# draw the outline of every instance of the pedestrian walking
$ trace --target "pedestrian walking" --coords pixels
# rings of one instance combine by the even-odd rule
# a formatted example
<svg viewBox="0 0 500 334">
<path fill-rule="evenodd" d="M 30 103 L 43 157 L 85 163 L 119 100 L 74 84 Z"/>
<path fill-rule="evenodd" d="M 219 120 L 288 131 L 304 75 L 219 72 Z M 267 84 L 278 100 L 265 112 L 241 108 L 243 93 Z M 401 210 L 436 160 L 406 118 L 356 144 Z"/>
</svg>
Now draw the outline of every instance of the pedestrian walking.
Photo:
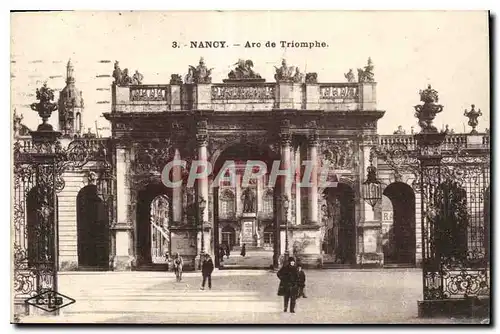
<svg viewBox="0 0 500 334">
<path fill-rule="evenodd" d="M 278 290 L 278 295 L 284 297 L 284 312 L 287 312 L 289 305 L 290 307 L 290 313 L 295 313 L 296 300 L 298 295 L 299 283 L 299 275 L 294 258 L 290 257 L 287 264 L 286 264 L 278 271 L 277 275 L 280 280 L 280 284 Z"/>
<path fill-rule="evenodd" d="M 306 276 L 301 265 L 299 265 L 297 266 L 299 278 L 298 288 L 299 286 L 298 294 L 298 298 L 303 297 L 303 298 L 307 298 L 306 294 L 305 293 L 305 288 Z"/>
<path fill-rule="evenodd" d="M 205 257 L 202 264 L 202 274 L 203 278 L 202 283 L 200 290 L 204 290 L 206 281 L 208 281 L 208 288 L 211 289 L 212 285 L 211 279 L 211 275 L 214 269 L 214 265 L 212 260 L 209 254 L 205 254 Z"/>
<path fill-rule="evenodd" d="M 229 245 L 226 244 L 225 246 L 227 259 L 228 257 L 229 259 L 230 253 L 230 249 Z"/>
<path fill-rule="evenodd" d="M 221 262 L 223 262 L 224 261 L 225 249 L 224 245 L 221 245 L 219 248 L 219 257 Z"/>
<path fill-rule="evenodd" d="M 179 282 L 182 280 L 183 264 L 183 260 L 179 253 L 176 253 L 175 257 L 173 261 L 173 267 L 176 277 L 176 281 Z"/>
<path fill-rule="evenodd" d="M 165 258 L 166 268 L 167 272 L 171 270 L 172 266 L 171 265 L 171 258 L 169 253 L 167 252 L 165 252 Z"/>
<path fill-rule="evenodd" d="M 244 257 L 245 257 L 246 253 L 246 244 L 243 244 L 242 247 L 240 255 Z"/>
</svg>

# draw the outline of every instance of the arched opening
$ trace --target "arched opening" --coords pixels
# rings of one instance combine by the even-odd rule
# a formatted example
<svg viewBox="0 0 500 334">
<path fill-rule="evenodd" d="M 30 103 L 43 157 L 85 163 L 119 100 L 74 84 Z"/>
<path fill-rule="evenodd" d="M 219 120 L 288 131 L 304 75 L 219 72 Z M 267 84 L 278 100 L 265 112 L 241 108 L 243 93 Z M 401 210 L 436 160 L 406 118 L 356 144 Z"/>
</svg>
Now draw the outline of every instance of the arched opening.
<svg viewBox="0 0 500 334">
<path fill-rule="evenodd" d="M 231 247 L 235 255 L 224 261 L 223 265 L 232 267 L 245 266 L 268 268 L 273 263 L 273 250 L 263 246 L 263 226 L 275 222 L 275 211 L 273 207 L 274 203 L 272 198 L 274 190 L 267 187 L 273 161 L 280 158 L 267 148 L 246 142 L 230 146 L 223 151 L 214 162 L 214 175 L 219 175 L 219 172 L 225 172 L 224 176 L 220 176 L 218 184 L 213 184 L 214 198 L 214 228 L 216 232 L 214 236 L 214 249 L 219 249 L 221 244 L 226 243 Z M 242 182 L 249 160 L 265 162 L 268 172 L 257 179 L 250 179 L 248 185 Z M 234 162 L 234 169 L 220 170 L 228 160 Z M 245 256 L 240 256 L 243 245 L 245 245 Z M 254 172 L 260 168 L 256 166 Z"/>
<path fill-rule="evenodd" d="M 275 230 L 272 225 L 268 225 L 264 230 L 263 235 L 263 244 L 264 248 L 271 249 L 273 248 L 274 242 L 274 236 Z"/>
<path fill-rule="evenodd" d="M 108 212 L 105 204 L 98 194 L 98 190 L 96 185 L 87 185 L 78 192 L 77 199 L 77 242 L 78 264 L 81 269 L 102 269 L 107 270 L 109 267 L 109 229 Z"/>
<path fill-rule="evenodd" d="M 76 113 L 75 130 L 76 133 L 81 133 L 82 129 L 81 128 L 82 123 L 81 118 L 81 114 L 82 113 L 78 112 Z"/>
<path fill-rule="evenodd" d="M 392 224 L 387 232 L 389 241 L 389 247 L 384 247 L 384 263 L 389 264 L 400 264 L 415 265 L 416 243 L 415 208 L 415 195 L 413 189 L 405 183 L 399 182 L 395 182 L 386 187 L 383 193 L 390 201 L 392 206 Z M 382 217 L 382 221 L 389 217 Z"/>
<path fill-rule="evenodd" d="M 235 212 L 236 207 L 235 196 L 233 191 L 228 189 L 223 189 L 219 197 L 219 218 L 222 219 L 234 219 L 236 215 L 236 210 Z"/>
<path fill-rule="evenodd" d="M 344 183 L 338 183 L 337 187 L 326 188 L 323 193 L 327 203 L 326 213 L 328 218 L 326 222 L 323 246 L 324 254 L 327 261 L 342 264 L 355 264 L 356 248 L 355 215 L 354 205 L 355 201 L 354 192 L 350 186 Z"/>
<path fill-rule="evenodd" d="M 170 205 L 167 195 L 157 195 L 152 201 L 150 207 L 150 220 L 151 226 L 150 230 L 151 236 L 151 249 L 152 263 L 155 264 L 166 263 L 166 254 L 170 254 L 170 233 L 169 229 Z"/>
<path fill-rule="evenodd" d="M 168 190 L 163 184 L 150 184 L 138 192 L 136 212 L 137 216 L 136 237 L 136 245 L 137 263 L 138 267 L 151 268 L 156 264 L 160 264 L 165 262 L 164 258 L 169 249 L 170 234 L 168 229 L 171 216 L 171 202 L 169 198 Z"/>
<path fill-rule="evenodd" d="M 227 246 L 231 250 L 236 243 L 236 235 L 235 230 L 232 226 L 226 225 L 222 230 L 221 235 L 222 233 L 222 238 L 221 243 Z"/>
<path fill-rule="evenodd" d="M 54 194 L 52 190 L 45 187 L 36 186 L 28 192 L 26 201 L 27 235 L 27 255 L 29 267 L 38 267 L 44 265 L 51 265 L 55 260 L 55 215 L 57 208 L 57 201 L 55 202 Z"/>
</svg>

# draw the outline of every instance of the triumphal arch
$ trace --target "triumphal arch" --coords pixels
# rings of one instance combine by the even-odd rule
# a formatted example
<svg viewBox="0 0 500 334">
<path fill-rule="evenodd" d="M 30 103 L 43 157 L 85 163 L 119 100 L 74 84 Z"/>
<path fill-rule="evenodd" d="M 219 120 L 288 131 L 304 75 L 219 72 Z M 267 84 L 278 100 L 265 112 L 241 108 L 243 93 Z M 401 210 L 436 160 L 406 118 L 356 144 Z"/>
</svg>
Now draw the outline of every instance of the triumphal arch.
<svg viewBox="0 0 500 334">
<path fill-rule="evenodd" d="M 221 83 L 212 82 L 211 73 L 202 58 L 197 66 L 190 66 L 185 77 L 173 73 L 169 85 L 146 85 L 138 71 L 131 77 L 116 61 L 113 75 L 111 111 L 104 115 L 112 125 L 112 136 L 103 138 L 81 130 L 85 113 L 82 92 L 77 90 L 71 62 L 67 63 L 66 84 L 55 103 L 53 91 L 44 85 L 37 93 L 38 102 L 30 105 L 43 119 L 36 132 L 22 125 L 22 115 L 14 115 L 14 246 L 20 296 L 29 296 L 40 265 L 52 268 L 47 277 L 56 271 L 79 270 L 165 270 L 166 255 L 181 254 L 188 268 L 198 269 L 200 254 L 208 253 L 215 257 L 216 266 L 228 268 L 228 256 L 219 251 L 225 247 L 238 252 L 243 248 L 270 255 L 265 265 L 279 266 L 285 256 L 294 255 L 304 266 L 330 268 L 361 266 L 413 266 L 428 262 L 430 238 L 426 209 L 431 199 L 422 196 L 423 186 L 435 179 L 423 181 L 425 164 L 418 161 L 429 153 L 419 148 L 417 134 L 399 129 L 391 135 L 377 135 L 377 122 L 384 114 L 376 105 L 376 85 L 371 61 L 355 76 L 350 70 L 341 83 L 321 83 L 317 73 L 304 73 L 283 61 L 271 83 L 255 72 L 252 60 L 240 60 Z M 456 195 L 447 209 L 463 213 L 458 224 L 461 245 L 473 259 L 487 259 L 489 252 L 489 133 L 478 133 L 475 129 L 480 112 L 473 107 L 464 113 L 473 129 L 470 133 L 443 132 L 442 165 L 452 183 L 438 186 Z M 441 111 L 437 92 L 430 87 L 420 92 L 421 105 L 415 106 L 421 127 L 431 128 L 423 110 Z M 59 122 L 57 131 L 46 121 L 51 113 L 57 110 Z"/>
<path fill-rule="evenodd" d="M 209 71 L 202 58 L 197 66 L 191 66 L 185 78 L 174 74 L 167 85 L 133 84 L 116 63 L 112 91 L 112 111 L 104 115 L 111 123 L 116 152 L 116 221 L 114 227 L 114 267 L 131 268 L 151 265 L 153 257 L 161 256 L 151 252 L 151 243 L 161 239 L 150 233 L 150 224 L 157 224 L 160 235 L 168 235 L 168 253 L 178 252 L 194 266 L 201 251 L 218 256 L 217 248 L 223 243 L 249 247 L 274 247 L 275 263 L 284 252 L 299 254 L 303 265 L 321 267 L 324 250 L 328 246 L 338 262 L 355 265 L 361 262 L 382 263 L 381 248 L 376 236 L 381 225 L 375 222 L 372 207 L 360 197 L 361 184 L 370 163 L 370 149 L 376 142 L 377 121 L 385 112 L 377 109 L 376 90 L 371 59 L 355 83 L 352 71 L 346 75 L 347 83 L 320 83 L 316 73 L 302 74 L 297 67 L 287 65 L 285 60 L 276 71 L 274 82 L 268 82 L 254 71 L 252 60 L 240 60 L 221 83 L 213 83 Z M 278 181 L 270 186 L 270 172 L 276 160 L 283 169 L 292 164 L 300 166 L 302 161 L 312 161 L 316 168 L 309 187 L 301 187 L 298 182 L 287 183 Z M 339 225 L 329 243 L 324 243 L 326 229 L 320 222 L 325 219 L 327 201 L 338 201 Z M 267 173 L 242 186 L 242 179 L 247 161 L 262 161 L 267 167 Z M 187 181 L 192 161 L 208 161 L 212 167 L 212 173 L 199 179 L 190 187 Z M 226 161 L 235 161 L 235 180 L 216 180 L 216 176 Z M 176 165 L 163 176 L 164 166 L 171 161 L 185 161 L 186 165 Z M 169 177 L 172 182 L 183 181 L 180 187 L 165 187 L 162 177 Z M 295 168 L 294 181 L 299 181 L 305 169 Z M 321 176 L 330 186 L 318 180 L 320 168 L 328 170 Z"/>
</svg>

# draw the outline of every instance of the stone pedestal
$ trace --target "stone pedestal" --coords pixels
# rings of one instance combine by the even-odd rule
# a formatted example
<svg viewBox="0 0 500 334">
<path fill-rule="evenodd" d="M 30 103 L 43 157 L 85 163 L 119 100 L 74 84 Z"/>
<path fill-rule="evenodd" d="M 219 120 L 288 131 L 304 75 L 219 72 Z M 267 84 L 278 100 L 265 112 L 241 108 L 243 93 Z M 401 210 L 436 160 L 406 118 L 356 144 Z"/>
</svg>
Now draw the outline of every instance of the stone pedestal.
<svg viewBox="0 0 500 334">
<path fill-rule="evenodd" d="M 309 224 L 305 225 L 288 225 L 288 234 L 289 254 L 295 258 L 304 268 L 309 268 L 313 269 L 322 267 L 322 259 L 320 239 L 320 226 L 317 224 Z M 281 234 L 280 238 L 281 244 L 281 250 L 280 254 L 283 255 L 286 249 L 285 241 L 286 237 L 286 229 L 285 225 L 280 226 Z"/>
<path fill-rule="evenodd" d="M 361 83 L 360 86 L 360 90 L 361 110 L 376 110 L 377 108 L 376 103 L 377 105 L 376 94 L 376 85 L 375 81 L 370 83 Z"/>
<path fill-rule="evenodd" d="M 115 254 L 112 261 L 112 267 L 114 271 L 130 271 L 135 263 L 133 255 L 132 257 L 131 236 L 131 226 L 127 225 L 121 226 L 119 225 L 114 227 L 114 243 L 115 247 L 114 254 Z"/>
<path fill-rule="evenodd" d="M 178 253 L 183 258 L 184 264 L 184 270 L 194 270 L 197 268 L 197 264 L 196 260 L 199 256 L 197 246 L 197 235 L 199 231 L 193 227 L 179 227 L 173 226 L 169 228 L 171 233 L 170 242 L 170 251 L 172 255 Z"/>
<path fill-rule="evenodd" d="M 285 82 L 278 82 L 277 85 L 277 108 L 282 109 L 302 109 L 302 85 L 300 84 Z"/>
<path fill-rule="evenodd" d="M 359 254 L 359 265 L 363 267 L 382 267 L 384 262 L 384 255 L 382 249 L 382 226 L 381 221 L 364 221 L 360 226 L 358 232 L 362 236 L 362 240 L 363 246 L 361 251 Z"/>
<path fill-rule="evenodd" d="M 489 318 L 490 314 L 490 298 L 488 297 L 480 298 L 476 297 L 470 298 L 463 298 L 439 300 L 430 300 L 418 301 L 418 317 L 423 318 L 450 317 L 464 317 L 485 318 Z"/>
<path fill-rule="evenodd" d="M 318 84 L 306 84 L 306 109 L 309 110 L 316 110 L 320 109 L 320 89 Z"/>
<path fill-rule="evenodd" d="M 195 93 L 196 95 L 194 109 L 201 110 L 210 110 L 212 109 L 211 98 L 211 89 L 212 85 L 210 84 L 197 84 L 196 86 Z"/>
<path fill-rule="evenodd" d="M 178 85 L 171 84 L 170 87 L 171 100 L 170 109 L 174 111 L 182 110 L 181 88 L 181 87 L 182 86 Z"/>
<path fill-rule="evenodd" d="M 257 246 L 257 242 L 254 236 L 257 232 L 256 219 L 256 213 L 243 213 L 240 220 L 241 228 L 241 236 L 240 245 L 246 244 L 248 246 Z"/>
</svg>

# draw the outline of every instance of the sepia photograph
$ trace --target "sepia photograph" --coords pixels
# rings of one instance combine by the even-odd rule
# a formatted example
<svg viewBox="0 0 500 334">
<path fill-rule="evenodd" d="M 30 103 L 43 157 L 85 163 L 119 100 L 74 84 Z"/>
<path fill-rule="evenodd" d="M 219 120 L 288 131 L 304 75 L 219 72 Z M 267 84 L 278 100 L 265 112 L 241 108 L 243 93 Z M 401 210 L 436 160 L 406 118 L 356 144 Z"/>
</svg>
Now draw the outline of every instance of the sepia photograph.
<svg viewBox="0 0 500 334">
<path fill-rule="evenodd" d="M 490 13 L 486 11 L 28 11 L 10 13 L 10 201 L 10 265 L 11 324 L 336 324 L 490 324 L 491 271 L 490 134 Z"/>
</svg>

